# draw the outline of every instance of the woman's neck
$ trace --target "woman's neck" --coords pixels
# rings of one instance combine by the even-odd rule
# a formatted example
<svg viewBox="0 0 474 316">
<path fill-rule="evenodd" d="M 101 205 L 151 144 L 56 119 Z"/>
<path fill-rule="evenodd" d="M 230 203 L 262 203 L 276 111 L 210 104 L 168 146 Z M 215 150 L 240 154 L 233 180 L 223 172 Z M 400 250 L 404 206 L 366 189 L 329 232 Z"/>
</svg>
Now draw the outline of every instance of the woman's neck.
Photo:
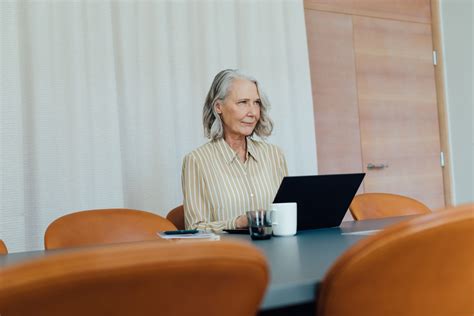
<svg viewBox="0 0 474 316">
<path fill-rule="evenodd" d="M 242 162 L 245 162 L 246 158 L 247 146 L 246 137 L 242 136 L 238 136 L 226 135 L 225 134 L 224 139 L 229 145 L 238 155 L 238 156 Z"/>
</svg>

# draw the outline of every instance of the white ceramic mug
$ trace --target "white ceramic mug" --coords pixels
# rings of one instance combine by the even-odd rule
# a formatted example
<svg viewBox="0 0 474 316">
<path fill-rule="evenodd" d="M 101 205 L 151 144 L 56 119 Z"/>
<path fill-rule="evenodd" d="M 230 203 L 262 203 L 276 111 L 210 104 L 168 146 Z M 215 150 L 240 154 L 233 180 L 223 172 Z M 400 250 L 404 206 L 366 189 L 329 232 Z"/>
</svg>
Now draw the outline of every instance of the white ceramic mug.
<svg viewBox="0 0 474 316">
<path fill-rule="evenodd" d="M 272 204 L 272 208 L 273 212 L 272 217 L 272 221 L 273 235 L 278 236 L 291 236 L 296 234 L 297 228 L 297 202 L 289 202 L 287 203 L 276 203 Z"/>
</svg>

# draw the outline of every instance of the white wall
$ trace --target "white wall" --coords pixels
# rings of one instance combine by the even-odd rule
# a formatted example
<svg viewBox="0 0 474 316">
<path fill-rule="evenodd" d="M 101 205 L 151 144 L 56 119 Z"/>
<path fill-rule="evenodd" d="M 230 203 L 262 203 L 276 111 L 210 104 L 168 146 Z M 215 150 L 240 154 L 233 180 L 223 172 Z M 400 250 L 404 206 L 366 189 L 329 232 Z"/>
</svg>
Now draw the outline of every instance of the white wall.
<svg viewBox="0 0 474 316">
<path fill-rule="evenodd" d="M 448 118 L 449 140 L 450 145 L 453 191 L 453 204 L 459 204 L 474 201 L 474 113 L 473 92 L 474 88 L 473 77 L 473 55 L 474 4 L 472 0 L 440 0 L 442 38 L 444 57 L 446 88 L 446 98 Z"/>
</svg>

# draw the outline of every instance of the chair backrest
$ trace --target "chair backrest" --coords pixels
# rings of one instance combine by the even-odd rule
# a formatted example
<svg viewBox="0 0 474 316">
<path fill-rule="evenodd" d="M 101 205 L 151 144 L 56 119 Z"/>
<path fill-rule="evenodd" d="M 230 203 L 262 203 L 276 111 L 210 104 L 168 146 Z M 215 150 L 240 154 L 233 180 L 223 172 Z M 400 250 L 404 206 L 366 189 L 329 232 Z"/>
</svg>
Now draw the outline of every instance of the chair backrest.
<svg viewBox="0 0 474 316">
<path fill-rule="evenodd" d="M 363 193 L 355 196 L 349 207 L 351 213 L 355 220 L 360 220 L 385 217 L 431 213 L 431 210 L 424 204 L 414 199 L 404 196 L 395 194 L 383 193 Z"/>
<path fill-rule="evenodd" d="M 249 243 L 224 241 L 189 242 L 145 242 L 85 248 L 50 255 L 37 260 L 0 270 L 0 311 L 6 315 L 44 315 L 52 316 L 61 315 L 101 315 L 139 315 L 143 316 L 152 315 L 255 315 L 264 294 L 269 278 L 268 266 L 262 253 Z"/>
<path fill-rule="evenodd" d="M 167 214 L 166 218 L 174 224 L 177 228 L 177 229 L 181 230 L 185 229 L 184 209 L 184 205 L 181 205 L 173 209 Z"/>
<path fill-rule="evenodd" d="M 4 241 L 0 239 L 0 255 L 8 254 L 8 250 L 4 242 L 2 242 Z"/>
<path fill-rule="evenodd" d="M 440 211 L 411 219 L 393 226 L 356 244 L 343 254 L 330 269 L 323 280 L 318 292 L 317 315 L 362 315 L 366 316 L 381 315 L 387 316 L 396 315 L 474 315 L 474 203 L 456 208 Z"/>
<path fill-rule="evenodd" d="M 159 239 L 156 231 L 173 230 L 177 228 L 169 221 L 163 217 L 153 213 L 138 210 L 128 209 L 100 209 L 75 212 L 61 217 L 52 222 L 46 230 L 44 238 L 45 248 L 50 249 L 105 244 Z"/>
</svg>

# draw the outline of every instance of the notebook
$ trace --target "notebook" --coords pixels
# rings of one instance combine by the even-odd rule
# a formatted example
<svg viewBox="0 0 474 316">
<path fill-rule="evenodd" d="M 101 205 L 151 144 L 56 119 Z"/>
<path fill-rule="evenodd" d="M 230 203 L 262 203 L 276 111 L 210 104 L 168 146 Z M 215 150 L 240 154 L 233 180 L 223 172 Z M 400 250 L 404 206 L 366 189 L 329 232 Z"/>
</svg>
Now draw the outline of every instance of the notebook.
<svg viewBox="0 0 474 316">
<path fill-rule="evenodd" d="M 163 232 L 157 232 L 158 236 L 164 239 L 173 240 L 195 239 L 216 240 L 220 240 L 220 236 L 212 232 L 208 232 L 199 230 L 197 233 L 181 234 L 166 234 Z"/>
<path fill-rule="evenodd" d="M 274 199 L 274 203 L 293 202 L 297 202 L 297 231 L 303 230 L 320 228 L 335 227 L 340 225 L 345 214 L 366 173 L 355 173 L 353 174 L 315 175 L 305 176 L 292 176 L 284 177 L 280 186 Z"/>
</svg>

